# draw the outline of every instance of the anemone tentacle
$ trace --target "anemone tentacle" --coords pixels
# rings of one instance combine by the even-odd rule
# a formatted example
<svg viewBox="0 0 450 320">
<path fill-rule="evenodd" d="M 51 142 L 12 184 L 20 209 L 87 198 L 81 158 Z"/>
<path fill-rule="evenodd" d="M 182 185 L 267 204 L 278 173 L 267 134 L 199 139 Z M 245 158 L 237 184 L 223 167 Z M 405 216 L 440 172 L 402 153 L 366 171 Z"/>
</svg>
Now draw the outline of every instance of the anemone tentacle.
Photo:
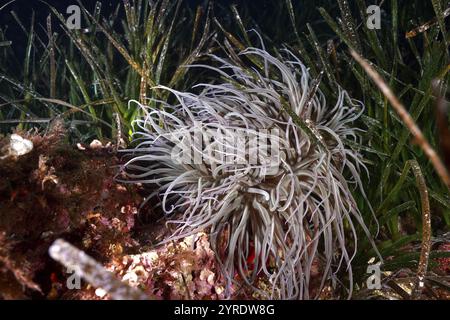
<svg viewBox="0 0 450 320">
<path fill-rule="evenodd" d="M 351 185 L 361 186 L 360 171 L 366 169 L 358 152 L 344 144 L 345 140 L 360 141 L 360 130 L 352 127 L 365 108 L 361 102 L 351 99 L 346 91 L 337 86 L 337 99 L 333 106 L 328 103 L 325 96 L 319 88 L 311 95 L 312 80 L 308 70 L 292 52 L 285 50 L 277 57 L 260 48 L 248 48 L 239 54 L 261 61 L 264 70 L 248 69 L 216 56 L 210 56 L 220 63 L 221 67 L 203 66 L 216 71 L 228 81 L 218 84 L 198 84 L 199 94 L 187 93 L 160 86 L 175 96 L 178 104 L 171 106 L 153 101 L 153 108 L 132 101 L 145 111 L 143 118 L 136 121 L 134 136 L 137 146 L 128 152 L 133 156 L 124 166 L 126 181 L 152 184 L 156 190 L 150 196 L 164 212 L 176 230 L 167 241 L 188 236 L 202 230 L 208 230 L 229 283 L 234 283 L 236 272 L 246 284 L 253 286 L 256 278 L 264 274 L 271 282 L 273 289 L 269 298 L 302 299 L 311 298 L 311 282 L 318 264 L 322 287 L 344 267 L 348 274 L 350 291 L 352 286 L 352 273 L 351 262 L 356 252 L 357 238 L 354 221 L 367 230 L 351 192 Z M 265 137 L 273 138 L 276 132 L 277 143 L 269 139 L 268 148 L 278 145 L 278 162 L 274 163 L 272 154 L 254 143 Z M 180 157 L 186 149 L 195 155 L 191 161 L 180 161 Z M 310 130 L 303 129 L 285 108 L 284 103 Z M 256 257 L 251 267 L 247 260 L 252 254 Z M 197 138 L 202 138 L 202 143 L 195 143 Z M 321 141 L 325 149 L 316 142 Z M 353 250 L 349 252 L 349 242 Z"/>
</svg>

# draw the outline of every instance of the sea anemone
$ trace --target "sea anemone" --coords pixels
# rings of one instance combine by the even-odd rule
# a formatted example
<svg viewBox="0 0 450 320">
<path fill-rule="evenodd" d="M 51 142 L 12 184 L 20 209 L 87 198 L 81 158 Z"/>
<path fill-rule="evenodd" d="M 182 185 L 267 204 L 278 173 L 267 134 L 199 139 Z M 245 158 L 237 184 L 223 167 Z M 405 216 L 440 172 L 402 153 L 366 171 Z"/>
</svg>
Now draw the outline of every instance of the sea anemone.
<svg viewBox="0 0 450 320">
<path fill-rule="evenodd" d="M 351 262 L 356 252 L 357 240 L 356 221 L 371 238 L 351 192 L 356 186 L 363 193 L 360 177 L 361 171 L 366 169 L 358 152 L 348 146 L 348 141 L 360 143 L 360 129 L 354 128 L 354 123 L 365 109 L 362 103 L 350 98 L 346 91 L 337 85 L 335 102 L 331 105 L 303 63 L 289 50 L 283 48 L 277 56 L 270 55 L 264 48 L 248 48 L 235 57 L 240 61 L 210 55 L 220 66 L 199 66 L 215 71 L 224 79 L 222 83 L 196 85 L 197 94 L 181 92 L 160 85 L 158 89 L 167 90 L 175 96 L 176 105 L 170 105 L 165 101 L 152 100 L 148 107 L 133 100 L 142 110 L 144 116 L 135 122 L 134 142 L 136 148 L 125 151 L 132 157 L 124 166 L 125 181 L 147 185 L 153 188 L 146 201 L 150 201 L 153 207 L 162 209 L 174 231 L 168 241 L 188 236 L 204 230 L 208 232 L 224 274 L 231 286 L 237 282 L 257 290 L 255 282 L 263 276 L 272 285 L 268 298 L 307 299 L 317 297 L 326 283 L 340 283 L 336 275 L 346 270 L 349 295 L 353 286 Z M 320 274 L 313 294 L 311 281 L 314 272 Z M 254 68 L 241 64 L 244 58 L 253 64 Z"/>
</svg>

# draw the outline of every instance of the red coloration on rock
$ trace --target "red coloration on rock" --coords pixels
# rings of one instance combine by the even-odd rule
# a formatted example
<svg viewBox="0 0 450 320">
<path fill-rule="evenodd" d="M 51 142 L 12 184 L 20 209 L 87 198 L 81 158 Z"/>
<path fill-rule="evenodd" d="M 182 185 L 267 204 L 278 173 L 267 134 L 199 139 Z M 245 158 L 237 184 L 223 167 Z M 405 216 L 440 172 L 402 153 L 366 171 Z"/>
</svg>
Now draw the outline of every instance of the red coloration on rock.
<svg viewBox="0 0 450 320">
<path fill-rule="evenodd" d="M 450 275 L 450 258 L 448 257 L 444 258 L 441 258 L 437 259 L 438 263 L 438 269 L 442 272 L 447 275 Z M 450 243 L 443 243 L 445 244 L 441 244 L 438 249 L 439 251 L 450 252 Z"/>
<path fill-rule="evenodd" d="M 33 142 L 33 151 L 19 157 L 0 160 L 0 210 L 2 217 L 0 221 L 1 246 L 0 255 L 0 298 L 8 299 L 50 295 L 53 299 L 65 294 L 65 270 L 50 259 L 47 252 L 50 244 L 57 238 L 65 238 L 86 251 L 98 260 L 103 261 L 120 258 L 124 250 L 130 250 L 138 244 L 133 238 L 131 233 L 135 223 L 137 208 L 142 201 L 136 188 L 123 188 L 114 179 L 119 161 L 110 148 L 91 150 L 87 148 L 83 151 L 67 144 L 64 139 L 65 133 L 61 126 L 56 126 L 46 135 L 20 132 L 19 135 Z M 6 145 L 8 138 L 2 138 L 0 145 Z M 57 291 L 55 285 L 61 282 Z"/>
</svg>

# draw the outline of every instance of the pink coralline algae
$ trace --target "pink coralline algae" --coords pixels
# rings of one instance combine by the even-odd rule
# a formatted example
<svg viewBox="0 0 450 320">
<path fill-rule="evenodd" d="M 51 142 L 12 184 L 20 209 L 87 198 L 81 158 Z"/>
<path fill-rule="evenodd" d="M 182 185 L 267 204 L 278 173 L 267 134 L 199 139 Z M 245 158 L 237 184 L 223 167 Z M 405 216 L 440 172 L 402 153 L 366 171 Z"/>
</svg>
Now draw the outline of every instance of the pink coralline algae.
<svg viewBox="0 0 450 320">
<path fill-rule="evenodd" d="M 224 281 L 221 277 L 216 263 L 214 254 L 209 243 L 208 236 L 204 233 L 199 233 L 175 242 L 171 242 L 157 249 L 140 254 L 125 256 L 121 266 L 110 266 L 110 269 L 121 269 L 120 273 L 122 280 L 126 282 L 131 286 L 138 286 L 142 288 L 150 294 L 162 299 L 224 299 Z"/>
</svg>

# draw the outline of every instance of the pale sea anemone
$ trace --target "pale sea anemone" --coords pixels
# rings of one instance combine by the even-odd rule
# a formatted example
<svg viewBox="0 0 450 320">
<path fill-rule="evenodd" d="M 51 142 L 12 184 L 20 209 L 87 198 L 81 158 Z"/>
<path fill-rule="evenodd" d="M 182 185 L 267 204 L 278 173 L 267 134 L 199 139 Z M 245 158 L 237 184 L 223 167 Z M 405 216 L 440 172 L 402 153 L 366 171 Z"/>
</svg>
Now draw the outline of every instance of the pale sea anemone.
<svg viewBox="0 0 450 320">
<path fill-rule="evenodd" d="M 255 279 L 264 275 L 272 287 L 268 298 L 301 299 L 314 298 L 327 283 L 338 283 L 337 274 L 346 271 L 349 295 L 353 285 L 351 263 L 357 249 L 357 235 L 355 221 L 370 236 L 350 190 L 356 189 L 363 193 L 360 177 L 361 170 L 366 170 L 359 153 L 346 145 L 346 141 L 360 142 L 360 131 L 353 126 L 365 107 L 362 103 L 351 98 L 345 90 L 336 86 L 336 100 L 331 105 L 312 79 L 308 70 L 296 56 L 285 48 L 277 58 L 260 48 L 249 48 L 239 53 L 261 67 L 252 68 L 212 55 L 221 67 L 199 66 L 214 70 L 225 80 L 220 84 L 201 84 L 197 86 L 199 94 L 180 92 L 161 86 L 157 88 L 170 91 L 178 102 L 174 106 L 162 101 L 151 101 L 152 108 L 132 101 L 142 109 L 144 116 L 135 122 L 134 141 L 137 147 L 127 151 L 132 157 L 124 166 L 125 181 L 150 185 L 154 191 L 147 199 L 153 207 L 162 209 L 175 231 L 168 241 L 191 235 L 203 230 L 208 231 L 225 275 L 230 285 L 238 280 L 254 289 Z M 321 276 L 315 295 L 311 294 L 311 270 L 318 267 Z M 253 143 L 262 137 L 269 137 L 266 146 L 277 153 L 260 150 L 261 145 Z M 185 150 L 191 150 L 194 156 L 186 158 L 179 157 Z"/>
</svg>

